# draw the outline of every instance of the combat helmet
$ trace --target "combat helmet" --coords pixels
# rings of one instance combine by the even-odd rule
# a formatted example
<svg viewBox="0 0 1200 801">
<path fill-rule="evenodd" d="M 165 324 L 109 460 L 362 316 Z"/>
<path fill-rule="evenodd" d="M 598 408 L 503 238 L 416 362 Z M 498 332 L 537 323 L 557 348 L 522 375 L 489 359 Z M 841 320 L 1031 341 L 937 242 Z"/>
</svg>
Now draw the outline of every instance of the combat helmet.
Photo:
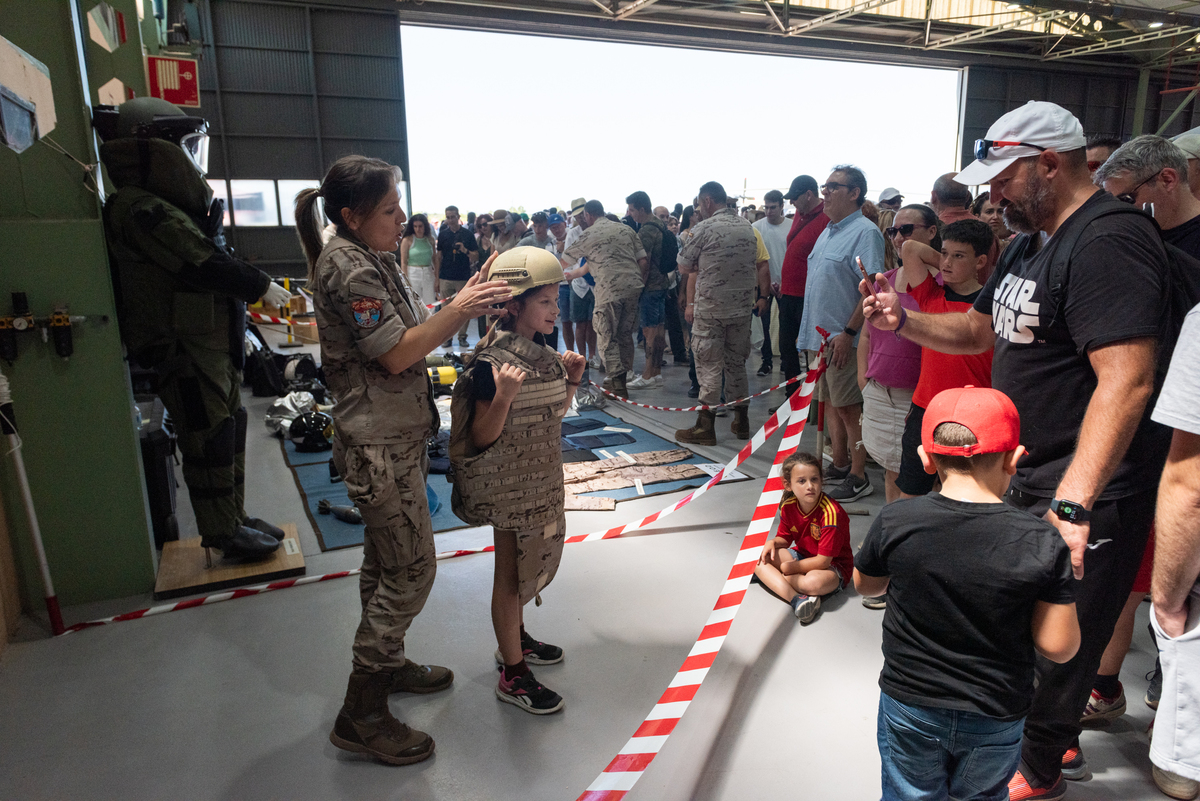
<svg viewBox="0 0 1200 801">
<path fill-rule="evenodd" d="M 148 97 L 138 97 L 127 101 L 119 106 L 99 105 L 94 108 L 93 124 L 102 141 L 106 142 L 117 139 L 162 139 L 179 146 L 202 175 L 207 173 L 208 159 L 208 122 L 204 118 L 189 116 L 176 106 L 160 98 Z"/>
<path fill-rule="evenodd" d="M 531 246 L 515 247 L 498 256 L 491 266 L 486 280 L 503 280 L 508 283 L 514 297 L 518 297 L 527 291 L 544 285 L 560 283 L 564 277 L 563 269 L 557 258 L 545 249 Z"/>
<path fill-rule="evenodd" d="M 289 428 L 288 437 L 293 443 L 298 452 L 317 452 L 332 449 L 333 421 L 331 416 L 322 412 L 314 412 L 310 411 L 302 414 L 293 420 Z"/>
</svg>

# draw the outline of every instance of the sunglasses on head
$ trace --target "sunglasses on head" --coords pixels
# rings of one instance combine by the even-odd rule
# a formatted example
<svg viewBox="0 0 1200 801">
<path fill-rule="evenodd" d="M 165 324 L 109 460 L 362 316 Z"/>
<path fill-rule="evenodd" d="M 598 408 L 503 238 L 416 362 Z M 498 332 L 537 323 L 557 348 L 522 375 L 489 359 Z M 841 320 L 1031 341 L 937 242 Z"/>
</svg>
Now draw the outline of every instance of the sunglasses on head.
<svg viewBox="0 0 1200 801">
<path fill-rule="evenodd" d="M 896 227 L 889 227 L 885 229 L 885 233 L 888 238 L 892 238 L 899 234 L 905 236 L 911 236 L 916 226 L 915 224 L 904 224 Z"/>
<path fill-rule="evenodd" d="M 986 159 L 990 150 L 999 147 L 1022 146 L 1034 148 L 1041 152 L 1045 152 L 1048 148 L 1025 142 L 996 140 L 979 139 L 975 141 L 974 152 L 975 159 Z"/>
</svg>

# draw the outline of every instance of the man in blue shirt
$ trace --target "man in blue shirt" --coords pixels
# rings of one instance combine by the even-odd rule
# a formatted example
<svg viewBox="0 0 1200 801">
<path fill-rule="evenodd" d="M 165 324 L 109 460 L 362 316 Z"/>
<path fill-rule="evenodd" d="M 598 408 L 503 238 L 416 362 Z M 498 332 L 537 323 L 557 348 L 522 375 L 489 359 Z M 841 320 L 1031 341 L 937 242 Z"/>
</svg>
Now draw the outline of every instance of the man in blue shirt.
<svg viewBox="0 0 1200 801">
<path fill-rule="evenodd" d="M 864 314 L 858 289 L 861 278 L 857 260 L 872 274 L 884 270 L 884 239 L 877 226 L 861 214 L 861 207 L 866 199 L 867 183 L 862 170 L 850 165 L 841 165 L 835 168 L 821 188 L 825 212 L 830 222 L 817 240 L 809 257 L 805 291 L 805 303 L 799 346 L 810 352 L 809 363 L 813 365 L 815 354 L 822 344 L 818 326 L 834 335 L 826 352 L 827 370 L 816 386 L 817 398 L 826 402 L 831 413 L 826 416 L 832 446 L 833 466 L 825 473 L 830 486 L 826 493 L 840 502 L 853 501 L 872 493 L 873 489 L 865 473 L 865 451 L 859 444 L 862 438 L 861 424 L 862 396 L 857 381 L 856 345 Z"/>
</svg>

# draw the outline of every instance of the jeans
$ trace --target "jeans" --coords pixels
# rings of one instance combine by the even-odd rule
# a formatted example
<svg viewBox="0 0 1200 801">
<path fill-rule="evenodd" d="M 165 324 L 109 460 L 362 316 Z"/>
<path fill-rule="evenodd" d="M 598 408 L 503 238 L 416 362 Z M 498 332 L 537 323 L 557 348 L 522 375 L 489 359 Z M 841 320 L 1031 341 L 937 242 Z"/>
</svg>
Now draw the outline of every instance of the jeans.
<svg viewBox="0 0 1200 801">
<path fill-rule="evenodd" d="M 761 356 L 764 364 L 771 364 L 773 361 L 773 356 L 770 331 L 772 315 L 772 303 L 777 305 L 777 298 L 772 295 L 767 298 L 768 301 L 764 310 L 759 316 L 758 320 L 761 325 L 764 339 L 760 351 Z"/>
<path fill-rule="evenodd" d="M 940 801 L 951 798 L 958 800 L 1007 801 L 1009 781 L 1017 768 L 1021 754 L 1021 737 L 1024 720 L 1003 721 L 976 713 L 904 704 L 881 692 L 878 715 L 877 738 L 881 761 L 882 801 Z"/>
<path fill-rule="evenodd" d="M 790 378 L 800 375 L 801 367 L 797 342 L 802 323 L 804 298 L 781 294 L 777 299 L 780 313 L 779 334 L 779 347 L 781 364 L 785 377 Z M 799 387 L 799 383 L 793 383 L 788 390 L 789 395 Z"/>
</svg>

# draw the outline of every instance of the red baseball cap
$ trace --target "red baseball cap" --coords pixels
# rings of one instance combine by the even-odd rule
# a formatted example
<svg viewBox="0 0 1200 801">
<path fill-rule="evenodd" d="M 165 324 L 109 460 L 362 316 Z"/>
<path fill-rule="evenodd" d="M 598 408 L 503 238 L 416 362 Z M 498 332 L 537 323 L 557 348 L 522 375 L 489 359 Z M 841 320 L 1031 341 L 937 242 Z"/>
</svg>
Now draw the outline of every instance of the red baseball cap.
<svg viewBox="0 0 1200 801">
<path fill-rule="evenodd" d="M 995 389 L 967 387 L 943 390 L 933 398 L 925 412 L 922 424 L 922 444 L 926 453 L 965 456 L 1014 450 L 1019 446 L 1020 420 L 1015 406 L 1007 396 Z M 934 442 L 934 432 L 939 425 L 948 422 L 957 423 L 969 429 L 977 440 L 977 444 L 962 446 L 939 445 Z"/>
</svg>

